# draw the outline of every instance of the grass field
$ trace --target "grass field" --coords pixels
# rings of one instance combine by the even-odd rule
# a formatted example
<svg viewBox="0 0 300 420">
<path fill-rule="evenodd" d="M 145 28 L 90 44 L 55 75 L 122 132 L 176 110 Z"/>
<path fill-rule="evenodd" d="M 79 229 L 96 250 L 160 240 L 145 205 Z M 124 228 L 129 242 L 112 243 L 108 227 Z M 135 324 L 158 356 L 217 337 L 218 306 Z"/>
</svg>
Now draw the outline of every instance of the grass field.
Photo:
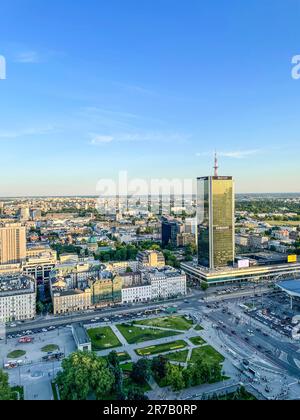
<svg viewBox="0 0 300 420">
<path fill-rule="evenodd" d="M 59 350 L 59 346 L 54 344 L 50 344 L 50 345 L 45 346 L 40 350 L 45 353 L 53 352 Z"/>
<path fill-rule="evenodd" d="M 122 325 L 117 325 L 117 327 L 121 333 L 125 338 L 129 344 L 134 344 L 148 341 L 155 340 L 176 335 L 178 335 L 179 332 L 158 330 L 145 327 L 139 327 L 131 325 L 125 324 L 120 324 Z"/>
<path fill-rule="evenodd" d="M 300 225 L 300 221 L 266 221 L 264 222 L 272 226 L 287 226 L 296 227 Z"/>
<path fill-rule="evenodd" d="M 185 341 L 181 340 L 177 340 L 177 341 L 167 343 L 159 345 L 156 345 L 138 349 L 135 350 L 138 356 L 147 356 L 159 354 L 183 349 L 187 347 L 187 343 Z"/>
<path fill-rule="evenodd" d="M 182 350 L 184 351 L 179 351 L 165 355 L 166 359 L 167 359 L 172 362 L 172 361 L 175 362 L 184 363 L 187 361 L 187 357 L 189 352 L 188 350 Z"/>
<path fill-rule="evenodd" d="M 125 372 L 132 372 L 133 367 L 133 363 L 131 362 L 129 363 L 121 364 L 120 366 L 124 373 Z"/>
<path fill-rule="evenodd" d="M 131 358 L 127 352 L 121 352 L 117 353 L 117 354 L 119 362 L 123 362 L 130 361 L 131 359 Z"/>
<path fill-rule="evenodd" d="M 199 344 L 199 346 L 205 344 L 206 342 L 203 338 L 199 336 L 197 336 L 189 338 L 189 341 L 193 342 L 191 343 L 198 346 Z"/>
<path fill-rule="evenodd" d="M 25 355 L 26 353 L 26 351 L 22 350 L 16 350 L 11 352 L 7 355 L 8 360 L 9 359 L 17 359 Z"/>
<path fill-rule="evenodd" d="M 193 321 L 188 319 L 184 316 L 167 316 L 169 317 L 164 317 L 145 320 L 135 322 L 135 324 L 140 325 L 150 326 L 157 327 L 172 329 L 176 330 L 185 331 L 189 330 L 193 325 Z"/>
<path fill-rule="evenodd" d="M 212 347 L 208 345 L 209 346 L 198 347 L 200 348 L 193 349 L 192 354 L 190 361 L 192 364 L 196 359 L 196 358 L 200 357 L 204 359 L 209 363 L 211 362 L 215 362 L 216 361 L 220 363 L 224 362 L 225 358 Z"/>
<path fill-rule="evenodd" d="M 198 324 L 195 328 L 196 331 L 202 331 L 204 328 L 200 325 Z"/>
<path fill-rule="evenodd" d="M 92 329 L 87 330 L 89 336 L 92 342 L 92 350 L 95 351 L 99 351 L 111 348 L 120 347 L 121 345 L 120 341 L 118 339 L 110 327 L 102 327 L 98 328 Z"/>
</svg>

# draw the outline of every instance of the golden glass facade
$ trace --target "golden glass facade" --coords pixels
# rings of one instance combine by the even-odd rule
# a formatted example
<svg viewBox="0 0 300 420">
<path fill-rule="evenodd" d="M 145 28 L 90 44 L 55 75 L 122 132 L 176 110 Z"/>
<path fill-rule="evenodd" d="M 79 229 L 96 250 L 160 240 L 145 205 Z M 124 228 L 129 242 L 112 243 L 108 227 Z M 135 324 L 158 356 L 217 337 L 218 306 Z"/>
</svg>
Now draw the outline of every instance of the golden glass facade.
<svg viewBox="0 0 300 420">
<path fill-rule="evenodd" d="M 198 261 L 200 265 L 207 267 L 211 269 L 228 266 L 233 264 L 235 257 L 235 241 L 234 202 L 234 183 L 232 177 L 206 177 L 198 179 L 198 204 L 197 208 L 198 228 Z"/>
</svg>

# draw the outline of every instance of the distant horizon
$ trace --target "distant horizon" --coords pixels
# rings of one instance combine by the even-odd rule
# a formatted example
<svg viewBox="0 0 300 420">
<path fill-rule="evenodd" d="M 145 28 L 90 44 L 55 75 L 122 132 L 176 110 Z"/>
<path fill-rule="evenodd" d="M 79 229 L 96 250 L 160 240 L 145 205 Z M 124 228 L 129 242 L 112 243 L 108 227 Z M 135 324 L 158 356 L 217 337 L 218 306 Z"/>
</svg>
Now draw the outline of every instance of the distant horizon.
<svg viewBox="0 0 300 420">
<path fill-rule="evenodd" d="M 40 199 L 53 198 L 99 198 L 99 195 L 92 195 L 76 194 L 74 195 L 34 195 L 12 196 L 0 196 L 0 200 L 9 199 L 9 200 L 16 199 L 35 199 L 42 198 Z M 261 193 L 251 192 L 243 192 L 235 193 L 236 196 L 251 195 L 259 196 L 270 195 L 281 195 L 285 196 L 292 195 L 300 195 L 300 191 L 298 192 L 265 192 Z M 134 198 L 147 198 L 148 196 L 144 194 L 134 196 Z M 112 199 L 116 196 L 112 195 L 110 196 L 105 196 L 105 198 Z M 175 193 L 174 197 L 179 198 L 182 196 Z M 120 194 L 119 197 L 124 198 L 128 196 Z M 192 194 L 187 194 L 186 197 L 192 197 Z M 154 195 L 151 197 L 159 197 L 158 195 Z M 163 194 L 162 197 L 169 197 Z"/>
</svg>

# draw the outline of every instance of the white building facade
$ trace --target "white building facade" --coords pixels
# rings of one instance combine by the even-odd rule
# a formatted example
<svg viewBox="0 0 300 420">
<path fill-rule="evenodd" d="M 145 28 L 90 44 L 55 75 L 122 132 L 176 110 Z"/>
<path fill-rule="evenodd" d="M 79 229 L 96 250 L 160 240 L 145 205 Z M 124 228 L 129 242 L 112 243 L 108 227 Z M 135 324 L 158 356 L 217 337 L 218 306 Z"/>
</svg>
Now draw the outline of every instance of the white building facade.
<svg viewBox="0 0 300 420">
<path fill-rule="evenodd" d="M 139 286 L 123 288 L 122 291 L 122 303 L 124 304 L 131 303 L 144 302 L 151 301 L 152 297 L 151 285 L 141 285 Z"/>
<path fill-rule="evenodd" d="M 15 321 L 31 320 L 35 318 L 36 314 L 36 288 L 34 279 L 23 275 L 18 278 L 9 278 L 0 280 L 0 322 L 5 323 Z"/>
</svg>

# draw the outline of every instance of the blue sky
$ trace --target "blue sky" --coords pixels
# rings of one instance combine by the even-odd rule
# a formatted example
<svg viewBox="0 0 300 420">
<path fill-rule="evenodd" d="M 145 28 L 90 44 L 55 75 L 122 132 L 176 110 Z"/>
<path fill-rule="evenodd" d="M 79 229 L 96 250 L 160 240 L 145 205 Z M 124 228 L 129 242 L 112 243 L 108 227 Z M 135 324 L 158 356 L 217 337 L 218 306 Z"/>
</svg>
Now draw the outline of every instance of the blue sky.
<svg viewBox="0 0 300 420">
<path fill-rule="evenodd" d="M 52 194 L 95 194 L 97 181 L 102 178 L 115 178 L 120 170 L 127 170 L 130 177 L 194 178 L 212 173 L 212 152 L 217 149 L 220 155 L 220 173 L 235 176 L 238 192 L 300 191 L 299 184 L 300 120 L 299 115 L 300 81 L 291 78 L 292 57 L 300 53 L 300 0 L 190 0 L 186 1 L 166 0 L 75 0 L 2 0 L 0 23 L 0 55 L 5 56 L 7 64 L 7 80 L 0 80 L 0 196 Z"/>
</svg>

